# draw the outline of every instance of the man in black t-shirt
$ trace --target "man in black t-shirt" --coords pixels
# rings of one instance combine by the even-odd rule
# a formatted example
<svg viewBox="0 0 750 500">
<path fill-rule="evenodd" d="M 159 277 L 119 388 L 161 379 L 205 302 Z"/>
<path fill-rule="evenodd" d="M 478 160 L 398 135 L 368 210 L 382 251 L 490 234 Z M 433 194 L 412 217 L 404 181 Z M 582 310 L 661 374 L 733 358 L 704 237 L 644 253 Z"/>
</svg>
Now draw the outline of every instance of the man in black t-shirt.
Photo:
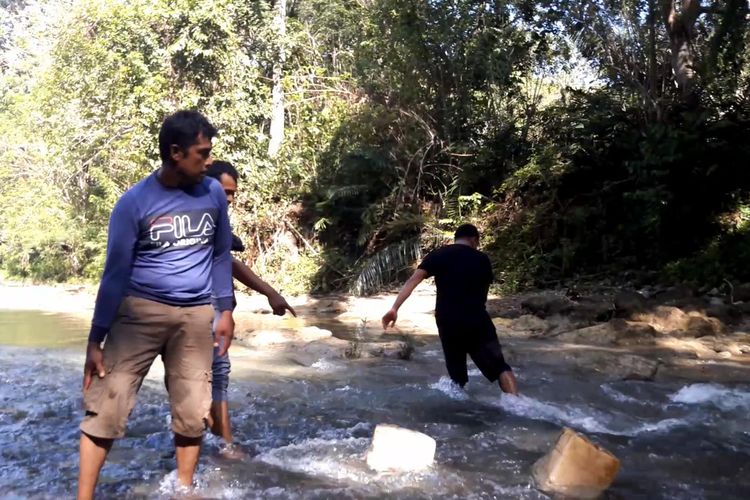
<svg viewBox="0 0 750 500">
<path fill-rule="evenodd" d="M 398 310 L 419 283 L 426 278 L 434 275 L 437 291 L 435 317 L 449 375 L 453 381 L 462 387 L 468 382 L 466 355 L 470 356 L 484 376 L 492 382 L 499 380 L 499 385 L 504 392 L 518 394 L 515 377 L 509 365 L 505 362 L 494 325 L 485 307 L 489 287 L 494 279 L 489 258 L 477 249 L 479 245 L 479 232 L 475 226 L 465 223 L 456 230 L 454 244 L 444 246 L 429 253 L 401 290 L 392 307 L 381 319 L 384 329 L 395 324 Z"/>
</svg>

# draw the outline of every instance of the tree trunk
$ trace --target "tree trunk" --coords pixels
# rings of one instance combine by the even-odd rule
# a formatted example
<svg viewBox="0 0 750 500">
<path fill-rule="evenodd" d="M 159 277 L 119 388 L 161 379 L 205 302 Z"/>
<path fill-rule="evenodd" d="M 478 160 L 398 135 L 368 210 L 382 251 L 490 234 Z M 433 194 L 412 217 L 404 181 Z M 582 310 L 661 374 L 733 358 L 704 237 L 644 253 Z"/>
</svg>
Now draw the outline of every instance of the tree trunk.
<svg viewBox="0 0 750 500">
<path fill-rule="evenodd" d="M 651 112 L 649 112 L 650 118 L 656 121 L 661 121 L 661 108 L 659 98 L 657 76 L 656 26 L 657 9 L 656 4 L 656 0 L 648 0 L 648 15 L 647 19 L 648 31 L 648 39 L 647 52 L 648 62 L 648 77 L 647 88 L 649 102 L 645 104 Z"/>
<path fill-rule="evenodd" d="M 693 43 L 693 37 L 695 24 L 701 12 L 699 0 L 662 0 L 662 8 L 667 32 L 670 41 L 671 57 L 671 63 L 675 80 L 681 92 L 683 100 L 688 103 L 694 103 L 696 98 L 695 79 L 695 59 Z"/>
<path fill-rule="evenodd" d="M 287 4 L 286 0 L 276 0 L 276 13 L 274 21 L 276 26 L 277 34 L 277 56 L 273 67 L 272 112 L 270 130 L 270 139 L 268 149 L 269 156 L 273 157 L 278 153 L 284 138 L 284 127 L 285 115 L 283 81 L 283 69 L 286 55 L 285 50 L 286 18 L 286 8 Z"/>
</svg>

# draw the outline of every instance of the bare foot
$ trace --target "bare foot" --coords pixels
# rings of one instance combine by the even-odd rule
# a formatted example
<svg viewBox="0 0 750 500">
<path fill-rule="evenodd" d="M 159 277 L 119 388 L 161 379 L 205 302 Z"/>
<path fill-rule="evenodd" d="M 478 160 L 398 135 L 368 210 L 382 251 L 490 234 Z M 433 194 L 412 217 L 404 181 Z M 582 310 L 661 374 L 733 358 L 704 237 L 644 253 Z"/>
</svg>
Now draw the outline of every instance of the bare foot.
<svg viewBox="0 0 750 500">
<path fill-rule="evenodd" d="M 221 447 L 219 453 L 223 458 L 231 460 L 241 460 L 247 457 L 247 453 L 244 451 L 237 445 L 233 443 L 228 443 Z"/>
<path fill-rule="evenodd" d="M 518 391 L 516 378 L 512 371 L 504 371 L 500 376 L 499 380 L 499 384 L 503 392 L 508 393 L 514 395 L 518 395 Z"/>
</svg>

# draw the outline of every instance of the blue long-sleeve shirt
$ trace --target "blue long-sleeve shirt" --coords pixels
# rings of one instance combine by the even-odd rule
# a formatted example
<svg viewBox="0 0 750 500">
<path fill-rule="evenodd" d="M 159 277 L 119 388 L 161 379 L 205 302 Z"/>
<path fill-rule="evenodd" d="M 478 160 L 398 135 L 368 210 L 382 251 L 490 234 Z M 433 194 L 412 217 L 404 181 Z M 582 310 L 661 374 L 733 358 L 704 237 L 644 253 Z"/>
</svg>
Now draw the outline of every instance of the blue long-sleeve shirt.
<svg viewBox="0 0 750 500">
<path fill-rule="evenodd" d="M 110 218 L 106 260 L 96 302 L 89 341 L 102 342 L 111 327 L 124 296 L 136 296 L 171 305 L 188 306 L 212 303 L 212 298 L 219 311 L 232 310 L 233 295 L 230 248 L 233 241 L 229 223 L 226 197 L 219 183 L 209 177 L 197 185 L 187 188 L 171 188 L 161 185 L 155 173 L 137 183 L 122 196 L 115 205 Z"/>
</svg>

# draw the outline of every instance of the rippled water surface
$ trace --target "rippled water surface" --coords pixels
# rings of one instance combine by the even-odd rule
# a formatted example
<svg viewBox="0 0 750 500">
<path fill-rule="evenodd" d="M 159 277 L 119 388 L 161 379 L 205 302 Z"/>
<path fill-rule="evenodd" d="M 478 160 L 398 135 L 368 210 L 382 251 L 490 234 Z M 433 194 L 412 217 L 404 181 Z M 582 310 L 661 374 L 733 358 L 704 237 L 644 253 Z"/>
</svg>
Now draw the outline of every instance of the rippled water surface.
<svg viewBox="0 0 750 500">
<path fill-rule="evenodd" d="M 418 344 L 414 360 L 322 360 L 309 367 L 300 366 L 283 353 L 234 348 L 230 400 L 236 438 L 249 453 L 246 459 L 232 462 L 219 456 L 219 441 L 212 437 L 206 440 L 197 477 L 200 498 L 548 498 L 532 487 L 529 467 L 551 447 L 563 424 L 583 432 L 622 459 L 622 471 L 608 494 L 613 498 L 750 498 L 750 385 L 612 382 L 528 364 L 516 367 L 523 397 L 500 397 L 499 389 L 485 381 L 473 366 L 467 392 L 457 389 L 445 378 L 439 343 Z M 0 311 L 0 498 L 69 498 L 76 486 L 81 372 L 87 324 L 74 319 L 41 313 Z M 125 437 L 116 444 L 102 473 L 100 492 L 102 498 L 169 498 L 175 495 L 174 457 L 160 360 L 156 361 L 141 391 Z M 436 464 L 420 474 L 380 475 L 369 470 L 363 460 L 376 423 L 392 423 L 423 432 L 437 439 Z"/>
</svg>

